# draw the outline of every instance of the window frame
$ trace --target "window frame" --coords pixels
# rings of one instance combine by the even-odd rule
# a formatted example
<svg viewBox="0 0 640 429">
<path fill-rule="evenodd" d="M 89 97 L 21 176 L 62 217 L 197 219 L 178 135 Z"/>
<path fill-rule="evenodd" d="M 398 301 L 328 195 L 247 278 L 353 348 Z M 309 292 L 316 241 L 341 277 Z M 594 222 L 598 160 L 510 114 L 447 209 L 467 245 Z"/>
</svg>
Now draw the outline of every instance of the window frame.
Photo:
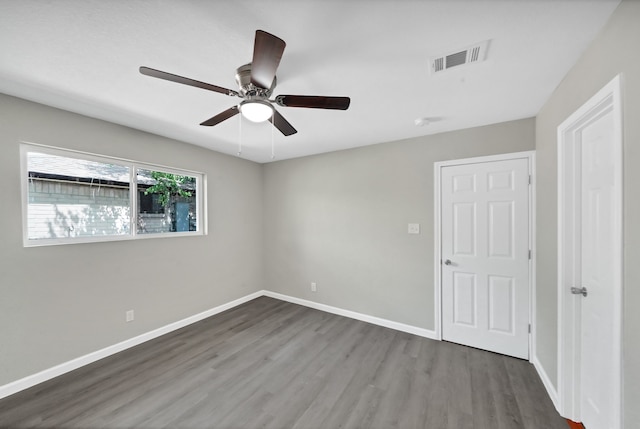
<svg viewBox="0 0 640 429">
<path fill-rule="evenodd" d="M 196 171 L 116 157 L 28 142 L 20 142 L 20 179 L 21 187 L 23 247 L 37 247 L 44 246 L 117 241 L 145 239 L 183 237 L 188 236 L 202 236 L 207 235 L 207 179 L 206 174 Z M 29 239 L 29 179 L 28 156 L 29 152 L 34 152 L 74 159 L 119 165 L 129 168 L 129 232 L 124 234 Z M 139 233 L 137 229 L 138 221 L 138 193 L 137 174 L 138 170 L 148 170 L 192 177 L 196 178 L 196 231 L 183 231 L 148 233 Z"/>
</svg>

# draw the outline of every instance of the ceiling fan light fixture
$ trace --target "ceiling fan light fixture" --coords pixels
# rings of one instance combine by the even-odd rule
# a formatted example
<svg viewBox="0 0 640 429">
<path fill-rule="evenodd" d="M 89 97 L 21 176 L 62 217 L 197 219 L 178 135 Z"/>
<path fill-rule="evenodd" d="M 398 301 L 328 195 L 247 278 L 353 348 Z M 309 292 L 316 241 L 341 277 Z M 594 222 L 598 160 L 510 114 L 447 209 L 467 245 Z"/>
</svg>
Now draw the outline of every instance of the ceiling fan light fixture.
<svg viewBox="0 0 640 429">
<path fill-rule="evenodd" d="M 273 109 L 270 103 L 266 101 L 260 100 L 245 100 L 240 103 L 240 110 L 243 116 L 247 119 L 253 122 L 263 122 L 271 118 L 273 114 Z"/>
</svg>

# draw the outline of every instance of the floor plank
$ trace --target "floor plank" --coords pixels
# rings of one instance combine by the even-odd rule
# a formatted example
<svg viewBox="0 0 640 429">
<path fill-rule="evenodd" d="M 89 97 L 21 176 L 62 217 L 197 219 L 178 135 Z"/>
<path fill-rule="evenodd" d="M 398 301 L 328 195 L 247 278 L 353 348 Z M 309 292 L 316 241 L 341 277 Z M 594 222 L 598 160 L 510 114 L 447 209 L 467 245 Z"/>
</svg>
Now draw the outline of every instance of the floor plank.
<svg viewBox="0 0 640 429">
<path fill-rule="evenodd" d="M 532 366 L 528 362 L 451 343 L 435 341 L 265 297 L 261 297 L 235 308 L 46 382 L 0 401 L 0 428 L 228 428 L 336 428 L 567 429 L 567 424 L 556 412 Z"/>
</svg>

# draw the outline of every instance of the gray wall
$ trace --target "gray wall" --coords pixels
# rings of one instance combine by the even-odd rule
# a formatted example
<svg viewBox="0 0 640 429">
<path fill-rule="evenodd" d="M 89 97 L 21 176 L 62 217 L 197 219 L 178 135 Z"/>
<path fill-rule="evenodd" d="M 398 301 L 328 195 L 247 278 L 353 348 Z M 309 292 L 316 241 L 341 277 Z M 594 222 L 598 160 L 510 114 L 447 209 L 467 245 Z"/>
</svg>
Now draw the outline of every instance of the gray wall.
<svg viewBox="0 0 640 429">
<path fill-rule="evenodd" d="M 434 329 L 433 163 L 437 161 L 529 150 L 534 148 L 534 119 L 517 121 L 308 157 L 271 163 L 264 166 L 264 242 L 266 289 L 280 293 L 427 329 Z M 407 223 L 420 223 L 420 235 L 407 235 Z M 317 282 L 318 292 L 310 292 L 310 282 Z"/>
<path fill-rule="evenodd" d="M 257 164 L 160 137 L 0 94 L 0 128 L 2 136 L 0 162 L 0 194 L 2 198 L 0 223 L 0 386 L 7 383 L 233 300 L 262 289 L 262 167 Z M 202 236 L 26 248 L 22 244 L 19 145 L 21 140 L 204 172 L 208 177 L 208 202 L 209 236 Z M 135 309 L 136 321 L 125 324 L 125 310 Z"/>
<path fill-rule="evenodd" d="M 640 417 L 640 352 L 640 336 L 637 331 L 640 324 L 640 263 L 640 198 L 637 186 L 640 182 L 640 60 L 636 46 L 640 38 L 640 3 L 636 0 L 623 0 L 604 29 L 576 64 L 539 113 L 536 122 L 536 141 L 538 172 L 537 218 L 538 224 L 537 242 L 538 254 L 537 289 L 538 295 L 537 334 L 538 355 L 545 370 L 555 383 L 557 375 L 557 298 L 556 293 L 557 277 L 557 126 L 620 72 L 623 74 L 624 202 L 624 299 L 623 340 L 625 428 L 636 427 Z"/>
</svg>

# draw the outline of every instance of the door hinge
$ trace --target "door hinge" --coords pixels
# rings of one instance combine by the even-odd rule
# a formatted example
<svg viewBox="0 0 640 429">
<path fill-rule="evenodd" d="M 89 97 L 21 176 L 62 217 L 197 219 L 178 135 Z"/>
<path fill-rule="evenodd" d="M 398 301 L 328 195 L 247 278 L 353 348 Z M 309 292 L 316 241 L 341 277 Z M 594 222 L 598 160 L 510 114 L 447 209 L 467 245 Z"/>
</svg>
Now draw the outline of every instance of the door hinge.
<svg viewBox="0 0 640 429">
<path fill-rule="evenodd" d="M 530 335 L 531 331 L 531 324 L 529 324 L 528 327 L 528 332 Z"/>
<path fill-rule="evenodd" d="M 532 258 L 532 252 L 530 248 L 528 251 L 528 259 L 531 260 Z"/>
<path fill-rule="evenodd" d="M 532 175 L 529 175 L 528 180 L 528 184 L 531 185 L 532 183 Z"/>
</svg>

